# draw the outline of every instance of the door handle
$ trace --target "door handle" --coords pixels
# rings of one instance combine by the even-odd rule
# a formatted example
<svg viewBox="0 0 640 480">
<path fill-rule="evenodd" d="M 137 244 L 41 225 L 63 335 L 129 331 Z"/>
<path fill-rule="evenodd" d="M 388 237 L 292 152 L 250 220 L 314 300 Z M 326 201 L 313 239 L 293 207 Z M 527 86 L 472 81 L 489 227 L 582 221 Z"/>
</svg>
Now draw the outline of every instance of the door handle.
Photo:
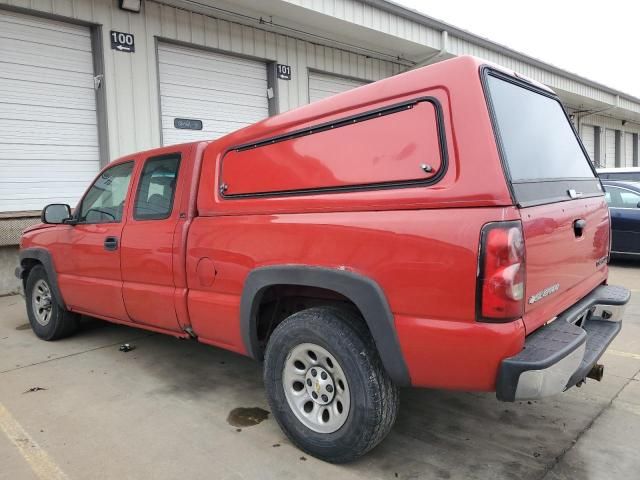
<svg viewBox="0 0 640 480">
<path fill-rule="evenodd" d="M 582 219 L 578 219 L 573 222 L 574 233 L 576 237 L 581 237 L 583 233 L 583 231 L 586 225 L 586 220 Z"/>
<path fill-rule="evenodd" d="M 112 251 L 117 250 L 118 246 L 118 240 L 116 237 L 110 236 L 105 238 L 104 242 L 104 246 L 105 250 Z"/>
</svg>

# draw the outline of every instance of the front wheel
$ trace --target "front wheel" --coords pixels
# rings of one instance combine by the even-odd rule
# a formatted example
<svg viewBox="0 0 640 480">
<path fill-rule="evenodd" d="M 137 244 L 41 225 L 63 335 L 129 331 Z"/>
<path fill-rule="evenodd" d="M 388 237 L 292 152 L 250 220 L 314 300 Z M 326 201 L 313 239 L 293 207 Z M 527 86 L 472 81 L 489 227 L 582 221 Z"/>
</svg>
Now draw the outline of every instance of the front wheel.
<svg viewBox="0 0 640 480">
<path fill-rule="evenodd" d="M 44 267 L 38 265 L 33 267 L 29 273 L 25 287 L 25 295 L 28 318 L 33 331 L 40 338 L 48 341 L 60 339 L 72 335 L 77 330 L 79 321 L 78 315 L 68 311 L 62 307 L 56 299 Z"/>
<path fill-rule="evenodd" d="M 278 326 L 269 340 L 265 357 L 264 376 L 268 399 L 274 416 L 285 433 L 300 449 L 320 459 L 334 463 L 349 462 L 368 452 L 384 439 L 394 424 L 399 404 L 397 390 L 382 365 L 372 338 L 360 318 L 344 310 L 317 307 L 299 312 L 286 319 Z"/>
</svg>

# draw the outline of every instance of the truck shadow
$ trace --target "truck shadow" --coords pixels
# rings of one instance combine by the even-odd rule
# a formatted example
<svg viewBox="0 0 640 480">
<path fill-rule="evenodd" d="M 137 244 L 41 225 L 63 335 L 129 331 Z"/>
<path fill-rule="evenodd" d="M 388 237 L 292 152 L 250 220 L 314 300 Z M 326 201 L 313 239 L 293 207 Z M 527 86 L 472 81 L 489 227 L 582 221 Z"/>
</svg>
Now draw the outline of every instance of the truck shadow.
<svg viewBox="0 0 640 480">
<path fill-rule="evenodd" d="M 160 334 L 150 334 L 134 343 L 134 350 L 125 354 L 114 349 L 114 355 L 123 355 L 132 360 L 131 367 L 141 370 L 141 374 L 153 376 L 152 388 L 145 390 L 145 396 L 175 396 L 194 401 L 222 396 L 228 399 L 253 397 L 260 393 L 262 397 L 262 373 L 259 364 L 248 358 L 223 349 L 213 347 L 190 340 L 183 340 Z M 92 325 L 93 319 L 89 319 L 86 326 L 90 329 L 101 328 L 96 325 Z M 131 328 L 132 336 L 136 336 L 144 331 Z M 115 328 L 130 328 L 119 326 Z"/>
<path fill-rule="evenodd" d="M 400 413 L 393 431 L 384 442 L 361 460 L 338 468 L 360 473 L 367 478 L 397 474 L 402 478 L 541 478 L 556 458 L 566 451 L 606 405 L 609 398 L 588 397 L 581 391 L 568 393 L 545 401 L 506 403 L 498 402 L 492 393 L 449 392 L 425 389 L 402 389 Z M 186 401 L 203 409 L 215 405 L 213 412 L 223 422 L 232 409 L 238 407 L 259 407 L 269 409 L 264 395 L 261 365 L 247 358 L 221 349 L 159 335 L 154 335 L 141 341 L 133 352 L 125 354 L 131 356 L 131 368 L 138 369 L 141 376 L 152 375 L 151 388 L 142 389 L 141 393 L 150 399 L 174 397 L 181 403 Z M 287 444 L 270 415 L 264 423 L 268 425 L 269 445 L 278 442 Z"/>
<path fill-rule="evenodd" d="M 558 456 L 571 447 L 574 441 L 604 406 L 604 402 L 562 397 L 543 401 L 504 403 L 497 401 L 493 393 L 471 393 L 416 389 L 403 389 L 401 397 L 401 408 L 395 428 L 387 440 L 367 458 L 382 472 L 390 467 L 401 471 L 426 472 L 425 478 L 514 478 L 542 478 Z"/>
</svg>

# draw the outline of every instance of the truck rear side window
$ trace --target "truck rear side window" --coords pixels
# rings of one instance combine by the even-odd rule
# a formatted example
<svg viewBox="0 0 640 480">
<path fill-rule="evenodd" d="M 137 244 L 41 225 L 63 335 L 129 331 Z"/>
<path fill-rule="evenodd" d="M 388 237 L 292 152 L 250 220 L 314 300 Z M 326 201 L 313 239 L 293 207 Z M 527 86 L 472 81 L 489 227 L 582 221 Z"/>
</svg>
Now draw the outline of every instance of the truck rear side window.
<svg viewBox="0 0 640 480">
<path fill-rule="evenodd" d="M 171 215 L 176 187 L 176 183 L 180 161 L 180 156 L 176 154 L 167 156 L 148 159 L 145 163 L 139 182 L 134 209 L 134 218 L 137 220 L 158 220 L 167 218 Z"/>
<path fill-rule="evenodd" d="M 516 202 L 521 206 L 555 202 L 582 196 L 602 195 L 600 184 L 588 159 L 558 99 L 549 94 L 515 78 L 491 71 L 485 77 L 485 85 L 492 114 L 492 119 L 503 162 Z"/>
<path fill-rule="evenodd" d="M 256 196 L 293 195 L 423 185 L 436 182 L 446 170 L 446 156 L 439 104 L 433 99 L 426 97 L 417 100 L 310 127 L 275 138 L 263 140 L 254 145 L 239 146 L 226 153 L 221 166 L 221 191 L 226 198 Z"/>
</svg>

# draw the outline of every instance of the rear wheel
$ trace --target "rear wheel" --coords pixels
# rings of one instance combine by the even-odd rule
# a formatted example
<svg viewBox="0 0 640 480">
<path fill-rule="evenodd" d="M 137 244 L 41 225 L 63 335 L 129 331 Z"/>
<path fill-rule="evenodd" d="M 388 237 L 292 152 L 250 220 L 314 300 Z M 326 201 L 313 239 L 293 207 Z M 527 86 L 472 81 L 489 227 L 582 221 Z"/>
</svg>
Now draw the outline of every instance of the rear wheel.
<svg viewBox="0 0 640 480">
<path fill-rule="evenodd" d="M 375 447 L 388 433 L 395 422 L 398 406 L 398 393 L 383 367 L 370 334 L 359 317 L 342 310 L 331 308 L 312 308 L 297 313 L 284 320 L 275 330 L 268 343 L 265 359 L 264 376 L 268 399 L 274 416 L 291 441 L 307 453 L 324 460 L 335 463 L 352 461 Z"/>
<path fill-rule="evenodd" d="M 56 298 L 45 270 L 42 266 L 38 265 L 32 268 L 27 279 L 25 291 L 28 318 L 33 331 L 39 338 L 49 341 L 63 338 L 72 335 L 78 328 L 78 315 L 68 311 L 61 306 Z"/>
</svg>

